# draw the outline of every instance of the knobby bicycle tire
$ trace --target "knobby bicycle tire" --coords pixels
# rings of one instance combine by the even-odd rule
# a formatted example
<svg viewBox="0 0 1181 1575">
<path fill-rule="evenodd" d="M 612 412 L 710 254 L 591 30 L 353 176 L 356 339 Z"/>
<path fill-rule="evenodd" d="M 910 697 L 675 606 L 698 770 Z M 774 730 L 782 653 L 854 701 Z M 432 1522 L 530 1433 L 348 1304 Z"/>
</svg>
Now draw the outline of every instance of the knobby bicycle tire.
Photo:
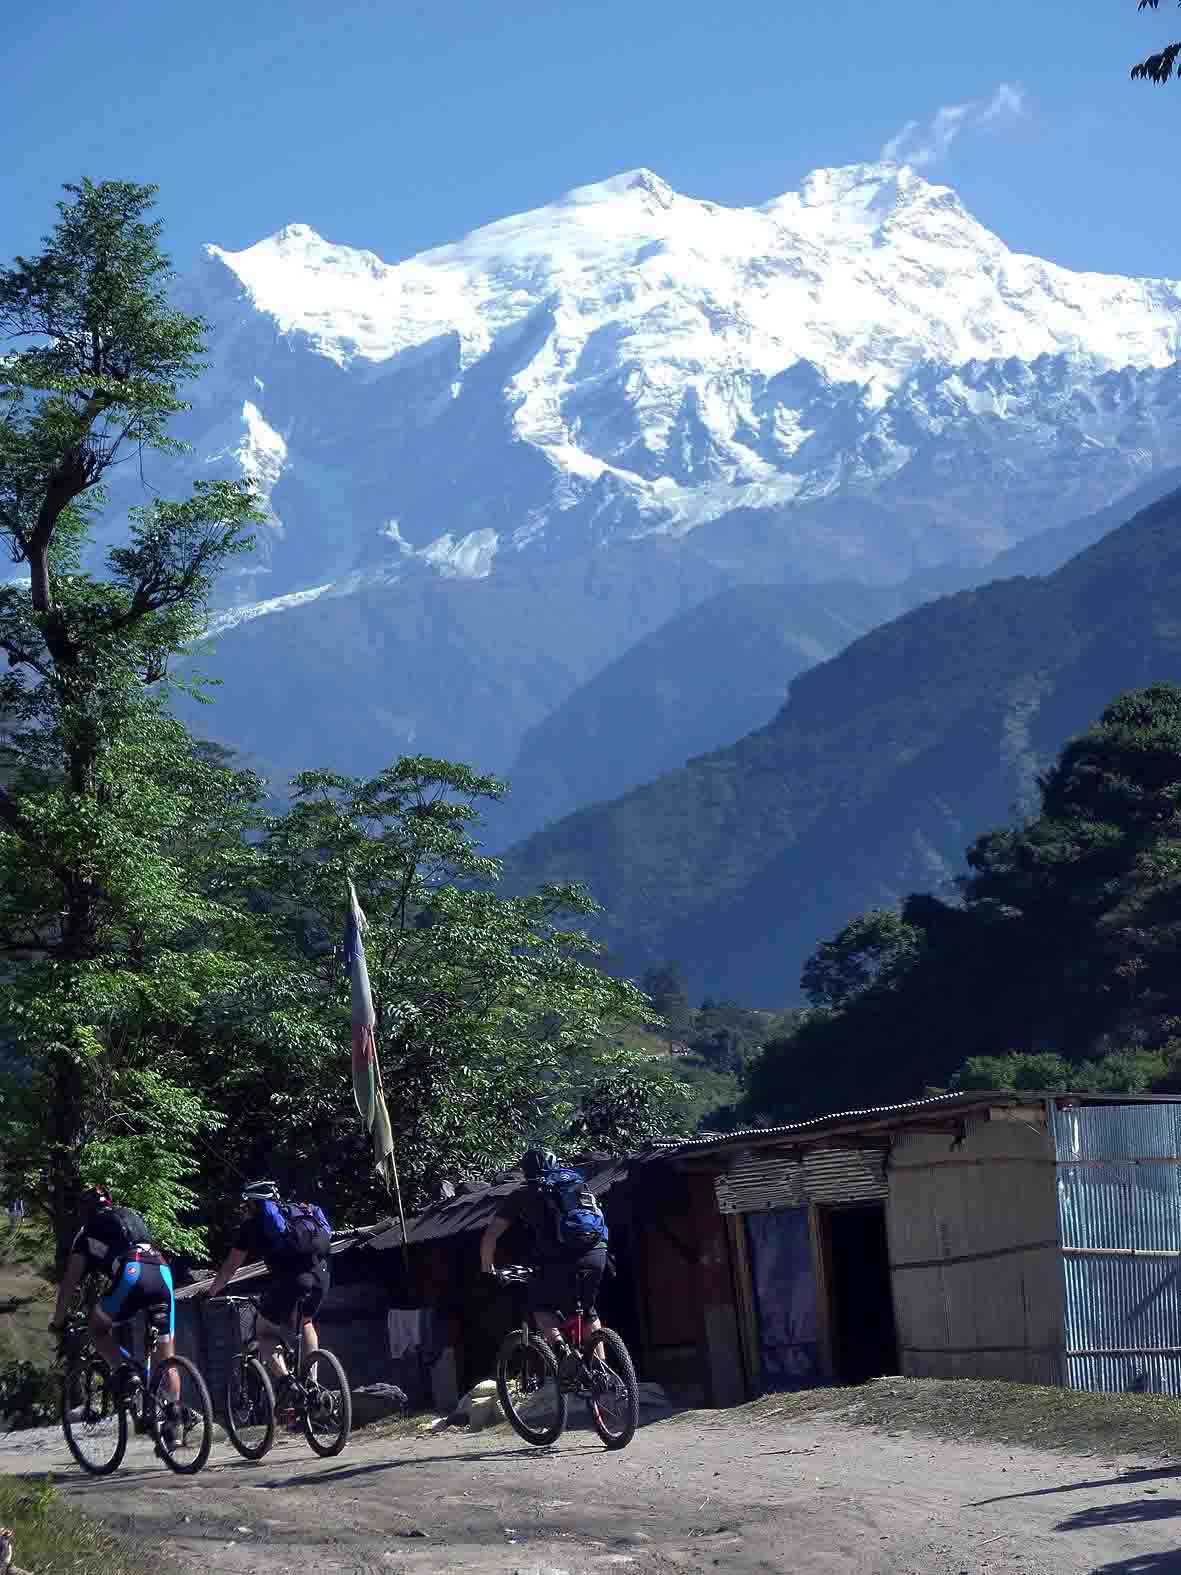
<svg viewBox="0 0 1181 1575">
<path fill-rule="evenodd" d="M 342 1452 L 349 1440 L 352 1420 L 351 1390 L 342 1364 L 332 1351 L 321 1348 L 305 1355 L 301 1376 L 306 1390 L 309 1375 L 316 1367 L 325 1366 L 337 1381 L 337 1389 L 331 1392 L 339 1394 L 340 1402 L 339 1416 L 340 1422 L 339 1436 L 327 1445 L 314 1432 L 314 1422 L 305 1397 L 302 1419 L 304 1435 L 313 1451 L 323 1458 L 332 1457 Z M 323 1387 L 317 1374 L 316 1382 Z"/>
<path fill-rule="evenodd" d="M 554 1443 L 565 1428 L 568 1412 L 568 1397 L 559 1387 L 557 1362 L 548 1344 L 540 1337 L 530 1337 L 527 1342 L 521 1330 L 510 1331 L 502 1343 L 496 1359 L 496 1385 L 501 1406 L 512 1427 L 526 1442 L 540 1447 Z M 533 1427 L 523 1414 L 509 1388 L 509 1365 L 514 1356 L 524 1348 L 542 1365 L 544 1383 L 552 1382 L 555 1394 L 556 1420 L 549 1426 Z"/>
<path fill-rule="evenodd" d="M 252 1461 L 262 1460 L 272 1446 L 275 1434 L 275 1396 L 272 1382 L 264 1365 L 256 1356 L 239 1356 L 231 1363 L 225 1389 L 225 1408 L 226 1430 L 232 1445 L 243 1458 Z M 236 1379 L 239 1396 L 248 1392 L 248 1386 L 254 1386 L 251 1402 L 256 1424 L 264 1426 L 261 1442 L 251 1444 L 245 1441 L 235 1419 L 234 1404 Z"/>
<path fill-rule="evenodd" d="M 106 1360 L 96 1354 L 89 1354 L 69 1363 L 63 1377 L 61 1412 L 62 1429 L 69 1450 L 76 1463 L 88 1474 L 99 1476 L 113 1473 L 123 1461 L 128 1441 L 128 1413 L 125 1405 L 116 1402 L 111 1390 L 111 1377 Z M 105 1419 L 112 1425 L 114 1446 L 109 1458 L 96 1461 L 86 1455 L 81 1441 L 87 1417 L 74 1419 L 69 1415 L 72 1410 L 92 1408 L 95 1379 L 100 1380 L 102 1393 L 101 1408 L 97 1418 L 90 1409 L 91 1425 Z M 81 1408 L 77 1403 L 82 1396 Z"/>
<path fill-rule="evenodd" d="M 194 1364 L 185 1357 L 174 1355 L 161 1360 L 152 1374 L 151 1385 L 155 1426 L 160 1457 L 174 1473 L 184 1475 L 193 1475 L 200 1471 L 208 1460 L 213 1440 L 213 1415 L 211 1399 L 203 1377 Z M 193 1460 L 176 1460 L 163 1441 L 160 1420 L 163 1403 L 161 1392 L 164 1378 L 170 1368 L 180 1373 L 182 1381 L 181 1391 L 184 1395 L 183 1381 L 187 1379 L 191 1385 L 193 1396 L 199 1405 L 204 1437 Z"/>
<path fill-rule="evenodd" d="M 639 1423 L 639 1392 L 634 1366 L 624 1340 L 615 1332 L 607 1327 L 588 1333 L 583 1341 L 581 1353 L 592 1390 L 587 1402 L 592 1425 L 605 1446 L 611 1450 L 624 1448 L 633 1438 Z M 607 1366 L 626 1388 L 626 1402 L 620 1413 L 622 1426 L 617 1430 L 610 1429 L 600 1410 L 594 1394 L 595 1367 L 599 1360 L 593 1353 L 600 1343 L 604 1348 Z"/>
</svg>

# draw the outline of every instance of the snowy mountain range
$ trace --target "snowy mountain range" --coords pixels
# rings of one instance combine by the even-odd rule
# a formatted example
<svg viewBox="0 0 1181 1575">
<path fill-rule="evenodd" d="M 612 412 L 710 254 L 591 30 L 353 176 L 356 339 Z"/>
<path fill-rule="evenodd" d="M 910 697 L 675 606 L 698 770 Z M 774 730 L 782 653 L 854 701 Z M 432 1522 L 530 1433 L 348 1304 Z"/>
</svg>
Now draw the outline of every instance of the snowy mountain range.
<svg viewBox="0 0 1181 1575">
<path fill-rule="evenodd" d="M 981 561 L 1027 534 L 1098 508 L 1181 452 L 1177 361 L 1181 294 L 1179 283 L 1078 273 L 1014 253 L 967 213 L 954 193 L 901 166 L 874 164 L 814 172 L 799 191 L 746 210 L 681 196 L 646 169 L 625 173 L 396 265 L 325 239 L 297 223 L 239 253 L 211 246 L 181 295 L 211 321 L 213 359 L 188 426 L 202 469 L 235 470 L 254 479 L 272 511 L 264 548 L 230 598 L 241 607 L 400 579 L 413 570 L 479 579 L 511 561 L 565 559 L 627 538 L 684 533 L 753 512 L 775 529 L 783 578 L 806 581 L 838 575 L 885 582 L 943 560 Z"/>
<path fill-rule="evenodd" d="M 1103 509 L 1181 460 L 1181 283 L 1073 272 L 1014 252 L 968 214 L 954 193 L 894 164 L 815 171 L 798 191 L 746 210 L 681 196 L 645 169 L 621 175 L 398 264 L 325 240 L 298 223 L 238 253 L 211 246 L 177 296 L 211 323 L 209 366 L 182 427 L 193 454 L 147 476 L 166 495 L 195 474 L 251 477 L 269 509 L 256 551 L 219 590 L 217 647 L 203 666 L 229 681 L 200 725 L 283 773 L 315 764 L 367 771 L 413 749 L 508 771 L 528 735 L 639 641 L 733 587 L 841 583 L 866 586 L 980 583 L 980 568 L 1006 549 Z M 809 649 L 821 660 L 878 620 L 877 602 L 851 599 L 819 635 L 812 618 L 774 638 L 768 617 L 759 693 L 781 692 Z M 695 748 L 731 742 L 732 705 L 691 729 Z M 601 754 L 625 746 L 600 732 L 592 745 Z M 522 801 L 514 835 L 537 823 Z M 566 781 L 591 780 L 572 759 Z"/>
</svg>

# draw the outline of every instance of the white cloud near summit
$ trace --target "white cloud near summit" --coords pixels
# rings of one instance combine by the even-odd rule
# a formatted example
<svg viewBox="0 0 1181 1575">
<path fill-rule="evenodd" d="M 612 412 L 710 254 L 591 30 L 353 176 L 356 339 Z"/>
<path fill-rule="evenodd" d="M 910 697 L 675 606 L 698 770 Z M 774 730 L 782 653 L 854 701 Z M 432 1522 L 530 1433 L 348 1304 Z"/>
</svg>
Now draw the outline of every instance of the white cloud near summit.
<svg viewBox="0 0 1181 1575">
<path fill-rule="evenodd" d="M 1024 91 L 1021 85 L 1002 82 L 989 100 L 976 100 L 961 104 L 941 106 L 927 124 L 911 119 L 881 148 L 880 161 L 922 168 L 936 162 L 946 154 L 952 143 L 962 131 L 1000 122 L 1010 123 L 1025 114 Z"/>
</svg>

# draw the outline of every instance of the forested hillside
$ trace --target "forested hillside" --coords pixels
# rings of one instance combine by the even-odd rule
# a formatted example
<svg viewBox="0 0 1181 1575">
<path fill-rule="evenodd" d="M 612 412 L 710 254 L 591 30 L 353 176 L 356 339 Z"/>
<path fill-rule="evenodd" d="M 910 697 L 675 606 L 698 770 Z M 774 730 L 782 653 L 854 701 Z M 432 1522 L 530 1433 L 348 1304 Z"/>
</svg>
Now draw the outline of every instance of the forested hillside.
<svg viewBox="0 0 1181 1575">
<path fill-rule="evenodd" d="M 585 881 L 607 910 L 603 929 L 617 966 L 631 972 L 665 956 L 680 959 L 692 989 L 772 1005 L 797 999 L 801 966 L 818 941 L 865 908 L 892 903 L 911 890 L 939 890 L 963 868 L 963 849 L 981 829 L 1033 809 L 1037 775 L 1066 738 L 1086 727 L 1118 691 L 1181 671 L 1181 495 L 1160 500 L 1046 578 L 1007 580 L 937 600 L 877 629 L 793 683 L 788 702 L 769 725 L 616 801 L 578 812 L 514 849 L 507 862 L 512 883 L 558 878 Z"/>
</svg>

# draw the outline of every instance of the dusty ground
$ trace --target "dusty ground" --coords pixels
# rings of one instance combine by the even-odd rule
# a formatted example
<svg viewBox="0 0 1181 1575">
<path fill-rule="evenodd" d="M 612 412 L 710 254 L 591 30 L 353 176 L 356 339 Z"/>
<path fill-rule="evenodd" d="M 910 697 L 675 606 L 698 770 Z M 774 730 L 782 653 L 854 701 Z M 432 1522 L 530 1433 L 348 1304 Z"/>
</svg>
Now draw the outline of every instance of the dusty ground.
<svg viewBox="0 0 1181 1575">
<path fill-rule="evenodd" d="M 430 1575 L 459 1570 L 480 1575 L 664 1575 L 670 1572 L 842 1571 L 846 1575 L 976 1575 L 980 1572 L 1090 1572 L 1094 1575 L 1150 1575 L 1181 1570 L 1181 1465 L 1101 1454 L 1083 1458 L 849 1426 L 821 1413 L 796 1421 L 703 1413 L 645 1426 L 627 1451 L 608 1455 L 591 1433 L 573 1429 L 553 1451 L 528 1449 L 507 1430 L 418 1438 L 359 1434 L 337 1461 L 315 1460 L 301 1440 L 284 1438 L 262 1465 L 247 1465 L 222 1444 L 197 1480 L 176 1479 L 136 1443 L 114 1479 L 82 1478 L 51 1432 L 0 1438 L 0 1471 L 54 1471 L 62 1496 L 138 1539 L 173 1548 L 184 1566 L 239 1575 Z"/>
</svg>

